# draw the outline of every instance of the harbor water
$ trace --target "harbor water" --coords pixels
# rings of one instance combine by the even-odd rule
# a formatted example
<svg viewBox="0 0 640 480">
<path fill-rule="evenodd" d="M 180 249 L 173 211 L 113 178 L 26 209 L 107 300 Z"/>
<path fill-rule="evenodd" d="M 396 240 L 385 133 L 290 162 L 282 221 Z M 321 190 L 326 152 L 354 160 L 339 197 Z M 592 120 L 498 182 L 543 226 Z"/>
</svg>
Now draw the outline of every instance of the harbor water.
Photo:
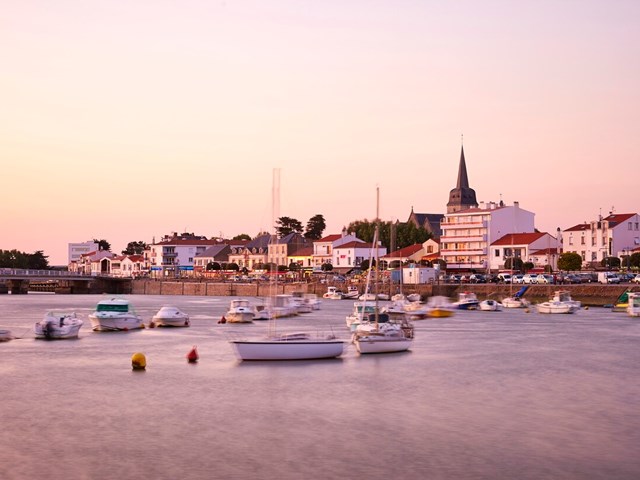
<svg viewBox="0 0 640 480">
<path fill-rule="evenodd" d="M 92 332 L 87 316 L 103 295 L 1 295 L 0 300 L 0 328 L 11 330 L 16 339 L 0 344 L 0 478 L 5 480 L 48 479 L 409 479 L 640 479 L 640 320 L 602 308 L 583 309 L 572 315 L 541 315 L 532 310 L 505 310 L 500 312 L 458 311 L 454 317 L 415 321 L 415 340 L 410 352 L 361 356 L 350 344 L 340 359 L 285 362 L 239 362 L 228 340 L 266 335 L 267 323 L 217 324 L 229 305 L 230 297 L 126 296 L 148 323 L 162 305 L 175 305 L 191 316 L 190 328 L 159 328 L 113 333 Z M 331 332 L 348 341 L 351 337 L 344 321 L 353 302 L 324 300 L 319 311 L 277 321 L 279 331 Z M 86 318 L 78 340 L 35 341 L 31 326 L 49 310 L 74 310 Z M 131 356 L 138 351 L 146 355 L 146 371 L 132 371 Z M 184 357 L 196 345 L 201 359 L 194 365 Z"/>
</svg>

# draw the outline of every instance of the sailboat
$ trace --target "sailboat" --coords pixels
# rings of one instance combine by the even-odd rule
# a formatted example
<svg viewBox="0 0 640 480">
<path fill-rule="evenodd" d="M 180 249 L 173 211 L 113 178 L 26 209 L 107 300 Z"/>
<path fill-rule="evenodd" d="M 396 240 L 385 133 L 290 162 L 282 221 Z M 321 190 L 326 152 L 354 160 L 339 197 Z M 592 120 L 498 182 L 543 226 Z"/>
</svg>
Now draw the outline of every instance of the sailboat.
<svg viewBox="0 0 640 480">
<path fill-rule="evenodd" d="M 268 335 L 264 338 L 251 340 L 234 340 L 230 342 L 240 360 L 301 360 L 334 358 L 339 356 L 343 353 L 345 342 L 332 336 L 321 338 L 313 338 L 307 332 L 277 333 L 276 329 L 277 315 L 269 319 Z M 274 169 L 273 174 L 272 208 L 274 217 L 272 222 L 275 226 L 275 220 L 277 216 L 277 210 L 276 206 L 279 199 L 279 169 Z M 277 275 L 270 275 L 274 283 L 272 292 L 277 292 Z M 277 235 L 274 234 L 271 239 L 277 243 Z"/>
<path fill-rule="evenodd" d="M 411 347 L 414 335 L 414 326 L 404 319 L 394 321 L 390 319 L 388 314 L 379 313 L 378 304 L 378 298 L 376 294 L 374 312 L 368 315 L 367 321 L 357 326 L 353 335 L 353 341 L 358 352 L 362 354 L 371 353 L 386 353 L 406 351 Z M 378 268 L 379 210 L 379 190 L 377 190 L 376 215 L 376 223 L 372 247 L 375 251 L 376 266 L 374 283 L 377 291 L 378 281 Z"/>
</svg>

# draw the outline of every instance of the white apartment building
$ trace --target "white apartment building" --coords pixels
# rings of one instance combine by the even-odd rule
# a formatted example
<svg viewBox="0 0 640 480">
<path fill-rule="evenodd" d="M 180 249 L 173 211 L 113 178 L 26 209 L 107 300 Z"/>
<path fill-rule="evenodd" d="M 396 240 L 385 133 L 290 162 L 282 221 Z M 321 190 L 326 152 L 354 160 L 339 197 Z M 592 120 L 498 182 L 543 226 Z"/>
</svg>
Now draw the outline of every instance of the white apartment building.
<svg viewBox="0 0 640 480">
<path fill-rule="evenodd" d="M 445 214 L 444 218 L 441 224 L 442 234 L 440 238 L 440 256 L 446 263 L 447 270 L 469 271 L 474 270 L 486 270 L 488 266 L 488 256 L 491 242 L 500 238 L 509 233 L 529 233 L 535 231 L 534 222 L 535 213 L 520 208 L 518 201 L 511 206 L 506 206 L 502 202 L 498 203 L 493 202 L 485 203 L 481 202 L 478 207 Z"/>
<path fill-rule="evenodd" d="M 580 255 L 585 266 L 594 263 L 600 263 L 605 257 L 619 257 L 628 254 L 640 245 L 640 216 L 636 213 L 618 214 L 612 213 L 606 217 L 586 223 L 576 225 L 562 232 L 563 251 L 576 253 Z"/>
<path fill-rule="evenodd" d="M 150 245 L 148 249 L 144 253 L 145 261 L 153 277 L 166 277 L 188 275 L 192 274 L 194 267 L 194 259 L 197 255 L 203 253 L 208 247 L 220 243 L 216 240 L 196 239 L 195 238 L 185 239 L 176 236 L 172 237 L 165 237 L 161 242 Z"/>
<path fill-rule="evenodd" d="M 98 251 L 99 247 L 98 243 L 91 241 L 79 243 L 68 243 L 68 264 L 79 261 L 82 255 L 89 254 L 87 253 Z"/>
<path fill-rule="evenodd" d="M 322 265 L 326 263 L 334 265 L 334 248 L 353 241 L 364 242 L 352 234 L 347 234 L 344 229 L 341 234 L 335 234 L 326 236 L 319 240 L 313 242 L 313 265 L 314 269 L 320 270 Z"/>
</svg>

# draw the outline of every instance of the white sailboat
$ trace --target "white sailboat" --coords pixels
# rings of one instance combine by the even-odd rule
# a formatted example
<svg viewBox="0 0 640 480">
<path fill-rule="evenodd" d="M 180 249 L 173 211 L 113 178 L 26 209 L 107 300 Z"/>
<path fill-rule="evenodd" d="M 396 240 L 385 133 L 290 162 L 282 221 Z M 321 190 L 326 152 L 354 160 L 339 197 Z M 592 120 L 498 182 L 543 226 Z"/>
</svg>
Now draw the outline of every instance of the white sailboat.
<svg viewBox="0 0 640 480">
<path fill-rule="evenodd" d="M 358 352 L 362 354 L 373 353 L 389 353 L 406 351 L 411 347 L 414 334 L 414 328 L 405 317 L 400 320 L 392 321 L 387 314 L 380 313 L 377 304 L 378 297 L 376 294 L 374 313 L 369 315 L 367 321 L 357 326 L 353 335 L 353 341 Z M 376 224 L 372 247 L 376 252 L 371 256 L 376 258 L 375 283 L 376 289 L 378 284 L 378 249 L 379 227 L 379 190 L 376 190 Z"/>
<path fill-rule="evenodd" d="M 276 333 L 276 320 L 275 315 L 269 321 L 269 332 L 265 338 L 249 340 L 233 340 L 231 343 L 238 358 L 243 361 L 260 360 L 296 360 L 325 359 L 338 357 L 343 353 L 345 342 L 331 335 L 324 338 L 314 338 L 306 332 L 284 333 Z M 272 198 L 273 204 L 272 212 L 274 217 L 272 222 L 274 226 L 277 215 L 277 201 L 279 201 L 279 169 L 274 169 Z M 275 286 L 277 287 L 277 275 L 272 275 Z M 277 238 L 275 235 L 271 238 L 277 242 Z M 277 291 L 276 287 L 272 291 Z"/>
</svg>

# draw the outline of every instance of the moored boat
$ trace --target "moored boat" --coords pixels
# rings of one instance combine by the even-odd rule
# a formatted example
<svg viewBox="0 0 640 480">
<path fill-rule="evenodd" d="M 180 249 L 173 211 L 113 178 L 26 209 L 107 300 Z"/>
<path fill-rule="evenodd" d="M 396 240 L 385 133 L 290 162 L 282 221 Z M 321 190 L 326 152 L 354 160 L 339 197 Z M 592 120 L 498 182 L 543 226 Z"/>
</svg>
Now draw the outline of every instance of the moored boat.
<svg viewBox="0 0 640 480">
<path fill-rule="evenodd" d="M 631 293 L 631 291 L 628 295 L 627 313 L 631 316 L 636 317 L 640 316 L 640 292 Z"/>
<path fill-rule="evenodd" d="M 84 322 L 80 319 L 75 312 L 62 312 L 48 311 L 42 320 L 34 325 L 34 330 L 35 338 L 40 339 L 69 339 L 78 338 L 79 331 Z"/>
<path fill-rule="evenodd" d="M 144 324 L 141 316 L 136 313 L 128 300 L 120 298 L 113 298 L 98 302 L 96 309 L 89 317 L 94 331 L 125 331 L 144 328 Z"/>
<path fill-rule="evenodd" d="M 225 315 L 227 323 L 252 323 L 255 316 L 255 310 L 247 299 L 235 299 L 231 300 L 229 309 Z"/>
<path fill-rule="evenodd" d="M 411 347 L 413 341 L 414 329 L 412 325 L 405 319 L 396 321 L 392 320 L 385 314 L 374 314 L 369 315 L 368 322 L 358 325 L 353 335 L 353 342 L 356 346 L 357 351 L 362 354 L 371 353 L 390 353 L 406 351 Z"/>
<path fill-rule="evenodd" d="M 567 303 L 559 301 L 550 300 L 536 305 L 537 311 L 544 314 L 567 314 L 574 313 L 577 309 L 574 305 Z"/>
<path fill-rule="evenodd" d="M 156 326 L 163 327 L 186 327 L 190 326 L 190 322 L 189 315 L 183 312 L 175 306 L 164 306 L 152 317 L 152 321 Z"/>
<path fill-rule="evenodd" d="M 0 329 L 0 342 L 4 342 L 13 339 L 13 337 L 11 333 L 11 331 L 4 329 Z"/>
<path fill-rule="evenodd" d="M 435 296 L 431 296 L 427 301 L 428 316 L 434 318 L 442 318 L 451 317 L 454 313 L 455 308 L 448 297 L 437 295 Z"/>
<path fill-rule="evenodd" d="M 479 303 L 479 309 L 482 311 L 497 311 L 501 310 L 502 306 L 500 303 L 493 299 L 485 299 Z"/>
<path fill-rule="evenodd" d="M 300 332 L 269 337 L 259 340 L 244 340 L 231 341 L 237 355 L 243 361 L 277 360 L 302 360 L 334 358 L 340 356 L 344 349 L 344 341 L 333 338 L 313 338 L 308 333 Z"/>
<path fill-rule="evenodd" d="M 455 308 L 465 310 L 470 310 L 477 309 L 479 305 L 479 300 L 474 292 L 460 292 L 458 295 L 458 301 L 453 304 Z"/>
</svg>

